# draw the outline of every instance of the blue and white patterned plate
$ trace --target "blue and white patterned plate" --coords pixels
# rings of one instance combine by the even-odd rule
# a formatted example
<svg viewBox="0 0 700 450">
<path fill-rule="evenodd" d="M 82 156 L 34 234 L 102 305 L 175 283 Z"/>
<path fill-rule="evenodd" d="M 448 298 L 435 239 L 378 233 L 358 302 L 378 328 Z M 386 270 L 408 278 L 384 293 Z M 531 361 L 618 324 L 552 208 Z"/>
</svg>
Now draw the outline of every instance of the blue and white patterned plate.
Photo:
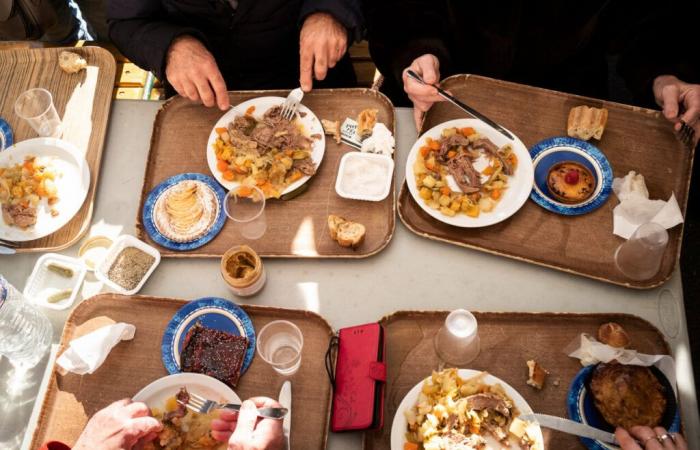
<svg viewBox="0 0 700 450">
<path fill-rule="evenodd" d="M 615 427 L 607 423 L 595 406 L 592 396 L 588 392 L 588 386 L 596 365 L 590 365 L 579 371 L 572 383 L 567 396 L 567 408 L 570 419 L 614 434 Z M 680 413 L 673 389 L 668 380 L 659 369 L 652 366 L 651 371 L 657 377 L 663 388 L 667 402 L 666 409 L 660 425 L 671 432 L 680 432 Z M 582 443 L 590 450 L 619 450 L 618 446 L 587 438 L 581 438 Z"/>
<path fill-rule="evenodd" d="M 533 161 L 535 182 L 530 197 L 535 203 L 552 212 L 563 215 L 579 215 L 589 213 L 597 209 L 606 202 L 612 190 L 613 172 L 608 160 L 600 150 L 586 141 L 569 137 L 553 137 L 539 142 L 529 150 Z M 596 187 L 592 196 L 583 203 L 575 204 L 566 204 L 558 201 L 550 195 L 547 183 L 547 177 L 550 170 L 555 164 L 566 161 L 574 161 L 588 168 L 593 175 L 596 183 Z"/>
<path fill-rule="evenodd" d="M 13 145 L 14 141 L 12 129 L 7 121 L 0 117 L 0 152 L 8 148 Z"/>
<path fill-rule="evenodd" d="M 256 343 L 255 331 L 251 319 L 244 310 L 231 301 L 216 297 L 206 297 L 191 301 L 178 310 L 166 327 L 166 331 L 163 336 L 161 349 L 163 362 L 166 369 L 170 374 L 180 373 L 180 357 L 187 331 L 198 322 L 205 327 L 212 328 L 248 338 L 248 346 L 241 370 L 242 375 L 250 365 L 254 356 Z"/>
<path fill-rule="evenodd" d="M 222 229 L 226 221 L 226 217 L 223 208 L 226 192 L 212 177 L 203 174 L 195 173 L 184 173 L 167 179 L 155 187 L 149 194 L 145 201 L 142 213 L 142 222 L 147 233 L 155 243 L 161 246 L 172 250 L 181 251 L 186 251 L 195 249 L 204 245 L 216 237 Z M 188 242 L 176 242 L 161 234 L 156 227 L 154 217 L 154 211 L 158 198 L 168 189 L 178 183 L 186 180 L 190 180 L 199 181 L 207 185 L 215 194 L 218 201 L 218 209 L 216 218 L 213 224 L 206 234 L 196 240 Z"/>
</svg>

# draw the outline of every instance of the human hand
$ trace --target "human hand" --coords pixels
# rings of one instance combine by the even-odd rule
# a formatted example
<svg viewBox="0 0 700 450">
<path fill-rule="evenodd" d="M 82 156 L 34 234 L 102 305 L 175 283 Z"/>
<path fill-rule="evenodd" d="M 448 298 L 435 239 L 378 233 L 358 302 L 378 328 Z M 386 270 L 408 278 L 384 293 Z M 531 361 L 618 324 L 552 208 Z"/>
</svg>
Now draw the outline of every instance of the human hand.
<svg viewBox="0 0 700 450">
<path fill-rule="evenodd" d="M 226 85 L 213 56 L 199 40 L 189 35 L 183 35 L 175 39 L 171 44 L 168 50 L 166 60 L 166 76 L 168 81 L 179 94 L 196 102 L 201 101 L 205 106 L 210 107 L 217 105 L 222 110 L 227 110 L 230 106 Z"/>
<path fill-rule="evenodd" d="M 304 21 L 300 34 L 300 84 L 303 91 L 307 92 L 312 89 L 314 75 L 317 80 L 325 79 L 328 69 L 333 68 L 346 52 L 347 48 L 347 31 L 344 26 L 331 15 L 327 13 L 318 12 L 310 15 Z"/>
<path fill-rule="evenodd" d="M 404 89 L 414 106 L 414 121 L 417 130 L 420 130 L 424 114 L 429 110 L 433 103 L 445 100 L 437 93 L 435 87 L 424 85 L 413 79 L 407 76 L 407 72 L 409 69 L 421 76 L 426 83 L 431 84 L 435 84 L 440 80 L 439 61 L 437 57 L 431 54 L 425 54 L 415 59 L 410 66 L 403 71 L 403 79 Z"/>
<path fill-rule="evenodd" d="M 72 450 L 124 450 L 139 449 L 146 443 L 155 439 L 162 428 L 161 422 L 150 416 L 150 410 L 144 403 L 133 402 L 127 398 L 116 402 L 99 411 L 90 419 Z"/>
<path fill-rule="evenodd" d="M 664 428 L 660 427 L 651 428 L 642 426 L 637 426 L 632 428 L 628 431 L 622 428 L 617 428 L 615 432 L 616 439 L 619 443 L 622 450 L 688 450 L 687 444 L 682 436 L 677 433 L 669 433 Z"/>
<path fill-rule="evenodd" d="M 256 397 L 242 402 L 240 412 L 221 410 L 219 419 L 212 421 L 212 436 L 219 441 L 228 441 L 228 450 L 284 450 L 285 442 L 281 420 L 261 418 L 257 417 L 257 408 L 264 407 L 282 407 L 279 403 L 269 398 L 263 397 Z"/>
<path fill-rule="evenodd" d="M 674 124 L 674 128 L 677 133 L 681 128 L 680 120 L 682 120 L 689 126 L 695 130 L 694 140 L 694 144 L 697 145 L 700 134 L 700 84 L 692 84 L 686 83 L 671 75 L 662 75 L 655 79 L 653 85 L 653 91 L 657 104 L 662 107 L 664 116 Z"/>
</svg>

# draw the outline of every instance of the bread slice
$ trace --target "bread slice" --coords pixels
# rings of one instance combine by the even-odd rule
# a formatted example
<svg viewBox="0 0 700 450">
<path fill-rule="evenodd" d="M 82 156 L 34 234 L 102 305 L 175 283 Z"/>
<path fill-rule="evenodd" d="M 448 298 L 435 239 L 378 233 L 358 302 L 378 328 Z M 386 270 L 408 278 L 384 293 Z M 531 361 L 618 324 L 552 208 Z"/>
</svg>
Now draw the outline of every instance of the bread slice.
<svg viewBox="0 0 700 450">
<path fill-rule="evenodd" d="M 585 140 L 593 138 L 600 140 L 604 131 L 608 117 L 608 110 L 604 108 L 594 108 L 583 105 L 572 108 L 570 111 L 567 124 L 567 133 L 569 136 Z"/>
<path fill-rule="evenodd" d="M 328 225 L 331 238 L 337 241 L 340 246 L 356 248 L 363 242 L 366 232 L 365 226 L 360 223 L 349 221 L 337 215 L 328 215 Z"/>
<path fill-rule="evenodd" d="M 543 388 L 548 372 L 534 360 L 528 360 L 527 363 L 529 375 L 528 377 L 527 384 L 539 390 Z"/>
<path fill-rule="evenodd" d="M 340 121 L 333 121 L 325 119 L 321 119 L 323 129 L 325 134 L 333 137 L 336 143 L 340 144 L 341 140 Z"/>
</svg>

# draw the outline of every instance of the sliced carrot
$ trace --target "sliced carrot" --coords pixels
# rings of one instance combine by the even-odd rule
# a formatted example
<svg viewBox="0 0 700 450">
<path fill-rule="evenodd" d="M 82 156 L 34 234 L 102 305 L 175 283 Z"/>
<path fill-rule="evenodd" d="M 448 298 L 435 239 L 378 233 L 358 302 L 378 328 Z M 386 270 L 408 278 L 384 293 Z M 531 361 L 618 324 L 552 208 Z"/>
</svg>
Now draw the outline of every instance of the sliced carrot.
<svg viewBox="0 0 700 450">
<path fill-rule="evenodd" d="M 457 152 L 452 150 L 447 152 L 449 153 L 447 154 L 448 158 L 454 158 L 457 154 Z"/>
<path fill-rule="evenodd" d="M 438 141 L 430 140 L 429 144 L 428 142 L 428 147 L 433 150 L 439 150 L 440 148 L 440 144 Z"/>
<path fill-rule="evenodd" d="M 234 179 L 234 173 L 229 170 L 222 172 L 222 176 L 225 180 L 229 181 L 233 181 Z"/>
<path fill-rule="evenodd" d="M 441 195 L 442 194 L 448 196 L 450 195 L 451 191 L 451 190 L 448 186 L 444 186 L 440 188 Z"/>
<path fill-rule="evenodd" d="M 405 442 L 404 445 L 403 450 L 418 450 L 419 448 L 418 444 L 410 442 Z"/>
<path fill-rule="evenodd" d="M 228 162 L 224 160 L 220 159 L 217 162 L 217 169 L 222 172 L 228 170 Z"/>
<path fill-rule="evenodd" d="M 255 110 L 255 106 L 253 105 L 246 109 L 245 114 L 246 115 L 252 115 Z"/>
<path fill-rule="evenodd" d="M 289 157 L 292 157 L 294 152 L 292 151 L 294 150 L 288 149 L 286 150 L 284 150 L 284 154 Z"/>
<path fill-rule="evenodd" d="M 234 165 L 233 168 L 234 172 L 238 173 L 239 174 L 247 174 L 248 172 L 247 168 Z"/>
<path fill-rule="evenodd" d="M 299 180 L 302 176 L 301 172 L 297 170 L 295 170 L 289 178 L 289 182 L 293 182 Z"/>
<path fill-rule="evenodd" d="M 262 186 L 266 184 L 267 180 L 263 179 L 260 179 L 256 180 L 256 185 L 258 186 Z"/>
<path fill-rule="evenodd" d="M 435 171 L 435 165 L 429 162 L 426 162 L 425 165 L 426 168 L 431 171 Z"/>
<path fill-rule="evenodd" d="M 249 186 L 241 185 L 243 186 L 239 186 L 236 192 L 237 195 L 243 197 L 250 197 L 252 194 L 253 190 Z"/>
<path fill-rule="evenodd" d="M 491 191 L 490 196 L 493 200 L 497 200 L 501 197 L 502 193 L 503 192 L 499 189 L 495 189 Z"/>
<path fill-rule="evenodd" d="M 228 131 L 226 127 L 219 127 L 215 128 L 215 130 L 218 135 L 222 135 L 223 133 Z"/>
<path fill-rule="evenodd" d="M 518 160 L 516 155 L 513 153 L 511 153 L 507 158 L 507 159 L 513 166 L 517 165 Z"/>
<path fill-rule="evenodd" d="M 475 130 L 471 127 L 467 127 L 459 129 L 459 131 L 463 136 L 468 137 L 474 134 L 475 134 Z"/>
<path fill-rule="evenodd" d="M 35 170 L 34 169 L 33 162 L 31 161 L 26 161 L 23 163 L 23 167 L 28 170 L 31 171 Z"/>
<path fill-rule="evenodd" d="M 495 167 L 488 165 L 481 173 L 488 176 L 493 174 L 495 169 L 493 168 Z"/>
<path fill-rule="evenodd" d="M 430 148 L 426 146 L 424 146 L 420 148 L 420 153 L 423 158 L 427 157 L 430 151 Z"/>
</svg>

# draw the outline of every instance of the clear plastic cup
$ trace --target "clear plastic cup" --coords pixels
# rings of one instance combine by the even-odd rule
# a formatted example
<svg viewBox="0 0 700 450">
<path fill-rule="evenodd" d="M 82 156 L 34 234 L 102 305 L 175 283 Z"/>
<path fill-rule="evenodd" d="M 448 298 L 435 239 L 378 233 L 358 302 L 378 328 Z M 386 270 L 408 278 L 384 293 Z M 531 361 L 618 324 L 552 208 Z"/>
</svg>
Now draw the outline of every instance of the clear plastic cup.
<svg viewBox="0 0 700 450">
<path fill-rule="evenodd" d="M 247 239 L 254 240 L 261 238 L 265 234 L 266 228 L 265 201 L 265 195 L 259 188 L 255 187 L 241 186 L 228 192 L 225 199 L 224 206 L 226 215 L 234 222 L 239 229 L 242 236 Z"/>
<path fill-rule="evenodd" d="M 291 376 L 300 368 L 304 340 L 301 331 L 294 323 L 283 320 L 277 320 L 269 323 L 262 328 L 256 337 L 256 344 L 258 355 L 278 373 L 285 376 Z"/>
<path fill-rule="evenodd" d="M 639 226 L 629 240 L 621 244 L 617 249 L 614 256 L 614 262 L 619 271 L 629 278 L 636 281 L 648 280 L 658 273 L 661 265 L 668 242 L 668 233 L 664 227 L 653 222 L 649 222 Z"/>
<path fill-rule="evenodd" d="M 52 95 L 48 90 L 41 88 L 35 88 L 23 92 L 17 99 L 14 106 L 17 115 L 28 122 L 31 127 L 42 137 L 60 137 L 61 131 L 61 121 L 56 110 L 53 102 Z"/>
<path fill-rule="evenodd" d="M 448 315 L 443 326 L 438 332 L 435 337 L 434 344 L 437 355 L 444 362 L 457 366 L 463 366 L 473 361 L 478 355 L 480 351 L 480 340 L 477 332 L 478 328 L 477 321 L 473 314 L 463 309 L 457 309 Z"/>
</svg>

